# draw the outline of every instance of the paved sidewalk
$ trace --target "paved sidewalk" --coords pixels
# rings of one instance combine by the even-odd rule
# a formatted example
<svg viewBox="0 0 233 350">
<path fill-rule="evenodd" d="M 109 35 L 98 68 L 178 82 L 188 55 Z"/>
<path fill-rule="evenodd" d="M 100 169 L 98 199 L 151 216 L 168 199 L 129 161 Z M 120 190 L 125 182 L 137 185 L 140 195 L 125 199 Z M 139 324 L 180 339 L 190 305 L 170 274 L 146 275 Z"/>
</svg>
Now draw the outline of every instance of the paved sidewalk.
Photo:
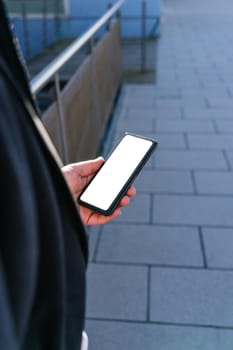
<svg viewBox="0 0 233 350">
<path fill-rule="evenodd" d="M 233 350 L 233 29 L 233 2 L 228 0 L 191 0 L 165 0 L 162 33 L 159 46 L 158 63 L 158 79 L 156 85 L 125 85 L 117 113 L 117 122 L 114 131 L 113 144 L 127 130 L 154 137 L 159 141 L 159 148 L 136 182 L 138 195 L 116 222 L 91 232 L 91 254 L 88 277 L 87 329 L 90 339 L 90 350 Z"/>
</svg>

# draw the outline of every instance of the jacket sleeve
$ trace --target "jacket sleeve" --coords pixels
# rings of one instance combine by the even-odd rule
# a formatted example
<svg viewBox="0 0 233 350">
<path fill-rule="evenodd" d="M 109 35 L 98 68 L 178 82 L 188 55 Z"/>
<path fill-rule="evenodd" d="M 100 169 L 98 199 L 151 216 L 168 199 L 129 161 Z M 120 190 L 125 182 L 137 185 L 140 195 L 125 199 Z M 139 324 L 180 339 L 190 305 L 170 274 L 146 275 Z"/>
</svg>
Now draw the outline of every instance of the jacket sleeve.
<svg viewBox="0 0 233 350">
<path fill-rule="evenodd" d="M 11 309 L 9 301 L 9 298 L 6 285 L 5 274 L 3 270 L 2 261 L 0 261 L 0 311 L 1 309 L 0 316 L 0 349 L 17 350 L 20 348 L 17 345 L 13 319 L 12 318 Z"/>
<path fill-rule="evenodd" d="M 0 160 L 1 164 L 0 187 L 0 206 L 1 210 L 0 219 L 0 331 L 0 349 L 15 350 L 19 349 L 26 333 L 34 298 L 37 275 L 37 247 L 37 222 L 36 205 L 33 192 L 33 181 L 28 166 L 27 151 L 25 148 L 23 134 L 23 126 L 20 120 L 20 113 L 23 113 L 21 105 L 14 97 L 14 93 L 0 74 Z"/>
</svg>

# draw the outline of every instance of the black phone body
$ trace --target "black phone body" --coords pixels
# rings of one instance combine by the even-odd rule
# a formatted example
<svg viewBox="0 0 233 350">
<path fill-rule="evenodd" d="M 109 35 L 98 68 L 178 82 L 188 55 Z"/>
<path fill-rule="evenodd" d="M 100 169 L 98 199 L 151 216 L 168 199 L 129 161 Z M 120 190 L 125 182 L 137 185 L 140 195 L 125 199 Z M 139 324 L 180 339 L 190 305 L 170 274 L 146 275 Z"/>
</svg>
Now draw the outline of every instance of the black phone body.
<svg viewBox="0 0 233 350">
<path fill-rule="evenodd" d="M 129 133 L 126 133 L 108 157 L 103 165 L 80 195 L 78 199 L 78 203 L 83 206 L 87 207 L 103 215 L 110 215 L 114 210 L 123 196 L 155 149 L 157 144 L 156 141 L 145 137 Z"/>
</svg>

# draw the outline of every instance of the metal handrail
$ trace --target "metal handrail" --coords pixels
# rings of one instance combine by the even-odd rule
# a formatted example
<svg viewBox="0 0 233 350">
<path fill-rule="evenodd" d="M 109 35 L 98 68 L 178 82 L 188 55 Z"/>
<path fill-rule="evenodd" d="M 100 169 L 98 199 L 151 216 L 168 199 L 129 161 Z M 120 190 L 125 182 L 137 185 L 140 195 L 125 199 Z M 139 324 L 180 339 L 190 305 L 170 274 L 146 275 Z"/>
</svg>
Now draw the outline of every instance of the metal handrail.
<svg viewBox="0 0 233 350">
<path fill-rule="evenodd" d="M 102 26 L 116 13 L 123 4 L 124 0 L 119 0 L 116 4 L 111 7 L 96 23 L 79 38 L 77 39 L 65 50 L 55 59 L 37 75 L 31 80 L 30 84 L 31 90 L 33 94 L 37 93 L 40 89 L 44 87 L 45 85 L 59 70 L 79 49 L 85 45 Z"/>
</svg>

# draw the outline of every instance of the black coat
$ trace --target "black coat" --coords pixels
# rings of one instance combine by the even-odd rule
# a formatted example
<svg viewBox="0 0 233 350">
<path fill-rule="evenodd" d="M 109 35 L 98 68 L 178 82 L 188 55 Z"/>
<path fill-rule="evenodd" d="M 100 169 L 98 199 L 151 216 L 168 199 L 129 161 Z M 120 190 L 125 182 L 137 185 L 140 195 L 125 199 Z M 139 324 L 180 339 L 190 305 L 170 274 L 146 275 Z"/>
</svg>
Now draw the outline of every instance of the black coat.
<svg viewBox="0 0 233 350">
<path fill-rule="evenodd" d="M 0 159 L 1 168 L 0 177 L 0 335 L 0 350 L 79 350 L 82 330 L 84 325 L 85 299 L 85 270 L 87 259 L 87 246 L 86 235 L 71 195 L 58 165 L 49 149 L 50 145 L 43 138 L 43 129 L 41 134 L 39 122 L 23 69 L 18 59 L 4 13 L 2 2 L 0 1 Z"/>
</svg>

